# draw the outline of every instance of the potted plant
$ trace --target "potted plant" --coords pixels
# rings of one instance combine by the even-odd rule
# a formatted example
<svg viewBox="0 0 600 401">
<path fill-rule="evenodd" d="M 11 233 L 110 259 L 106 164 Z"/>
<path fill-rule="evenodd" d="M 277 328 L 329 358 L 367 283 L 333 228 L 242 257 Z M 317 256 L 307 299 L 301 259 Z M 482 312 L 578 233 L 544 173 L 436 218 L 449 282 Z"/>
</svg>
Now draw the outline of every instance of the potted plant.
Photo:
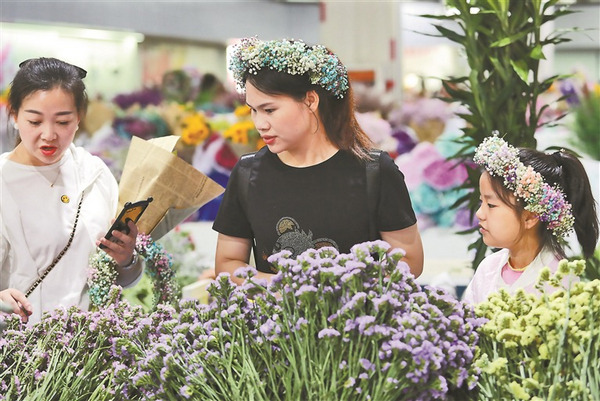
<svg viewBox="0 0 600 401">
<path fill-rule="evenodd" d="M 465 75 L 443 79 L 442 83 L 446 94 L 441 97 L 445 101 L 462 105 L 465 111 L 457 114 L 467 122 L 463 130 L 463 136 L 456 140 L 461 146 L 449 159 L 467 165 L 468 175 L 466 181 L 456 189 L 469 189 L 468 193 L 457 200 L 454 207 L 466 204 L 473 218 L 479 204 L 479 194 L 478 185 L 480 173 L 476 167 L 470 164 L 476 147 L 488 136 L 497 130 L 513 146 L 536 148 L 535 132 L 541 126 L 555 121 L 542 121 L 540 117 L 550 104 L 539 105 L 540 97 L 561 76 L 555 75 L 545 78 L 540 77 L 539 70 L 541 60 L 545 59 L 544 51 L 548 46 L 567 41 L 566 32 L 554 31 L 544 36 L 541 29 L 558 18 L 573 12 L 564 7 L 555 7 L 559 0 L 445 0 L 449 13 L 442 15 L 425 15 L 421 16 L 438 21 L 432 25 L 440 33 L 433 35 L 447 38 L 460 46 L 468 62 L 469 72 Z M 485 256 L 487 248 L 480 236 L 468 249 L 476 251 L 472 264 L 474 269 Z M 471 234 L 477 227 L 460 232 L 460 234 Z"/>
</svg>

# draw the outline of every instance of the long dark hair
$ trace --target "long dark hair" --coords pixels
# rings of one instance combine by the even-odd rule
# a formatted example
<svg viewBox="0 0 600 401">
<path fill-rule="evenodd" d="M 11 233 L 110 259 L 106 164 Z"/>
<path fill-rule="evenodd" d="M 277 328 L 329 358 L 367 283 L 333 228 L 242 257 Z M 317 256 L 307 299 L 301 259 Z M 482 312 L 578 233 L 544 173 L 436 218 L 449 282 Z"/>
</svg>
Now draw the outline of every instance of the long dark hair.
<svg viewBox="0 0 600 401">
<path fill-rule="evenodd" d="M 355 105 L 351 86 L 347 91 L 343 98 L 339 99 L 321 87 L 311 83 L 307 74 L 301 75 L 294 75 L 265 68 L 254 74 L 247 74 L 244 79 L 244 83 L 249 82 L 259 90 L 264 93 L 272 95 L 286 95 L 298 101 L 304 100 L 307 92 L 313 90 L 319 95 L 319 104 L 318 111 L 329 140 L 341 149 L 349 151 L 361 160 L 369 158 L 369 151 L 372 146 L 371 140 L 358 124 L 354 112 Z"/>
<path fill-rule="evenodd" d="M 8 111 L 9 115 L 16 115 L 20 108 L 24 99 L 28 96 L 37 91 L 48 91 L 58 87 L 68 93 L 72 94 L 78 114 L 82 118 L 87 111 L 88 99 L 84 84 L 82 79 L 86 76 L 86 71 L 80 68 L 60 60 L 53 58 L 45 58 L 41 57 L 24 61 L 20 64 L 20 68 L 16 74 L 11 84 L 8 99 Z"/>
<path fill-rule="evenodd" d="M 562 190 L 571 206 L 574 219 L 574 230 L 585 258 L 590 258 L 594 253 L 599 236 L 599 226 L 596 208 L 597 208 L 586 171 L 579 159 L 571 153 L 564 151 L 547 154 L 533 149 L 519 148 L 519 158 L 525 166 L 530 166 L 543 177 L 544 181 L 552 186 L 556 185 Z M 542 246 L 549 247 L 558 256 L 565 258 L 564 243 L 547 229 L 547 224 L 540 221 L 539 232 L 542 242 Z M 518 198 L 516 204 L 510 202 L 510 195 L 513 193 L 503 186 L 503 177 L 491 176 L 492 186 L 495 192 L 503 202 L 512 207 L 520 215 L 524 209 L 524 203 Z"/>
</svg>

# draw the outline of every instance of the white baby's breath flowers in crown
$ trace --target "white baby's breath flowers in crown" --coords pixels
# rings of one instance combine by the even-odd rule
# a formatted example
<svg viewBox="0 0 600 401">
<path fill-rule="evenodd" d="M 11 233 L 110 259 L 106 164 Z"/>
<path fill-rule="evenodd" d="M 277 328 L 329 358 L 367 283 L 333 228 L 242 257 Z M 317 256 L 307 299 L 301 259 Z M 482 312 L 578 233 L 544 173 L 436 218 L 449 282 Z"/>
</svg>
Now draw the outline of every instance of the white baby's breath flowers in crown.
<svg viewBox="0 0 600 401">
<path fill-rule="evenodd" d="M 574 219 L 571 210 L 572 206 L 566 199 L 564 194 L 558 186 L 552 186 L 544 182 L 543 177 L 530 166 L 525 166 L 518 157 L 519 151 L 496 134 L 486 138 L 478 147 L 475 152 L 474 161 L 485 168 L 490 175 L 504 178 L 504 186 L 524 202 L 524 209 L 536 214 L 540 220 L 545 223 L 547 228 L 557 237 L 562 237 L 566 235 L 573 229 Z"/>
<path fill-rule="evenodd" d="M 284 40 L 261 41 L 255 37 L 243 38 L 239 43 L 234 46 L 229 67 L 240 89 L 244 89 L 244 81 L 247 74 L 257 74 L 260 70 L 267 68 L 292 75 L 301 75 L 308 74 L 311 83 L 320 86 L 339 99 L 343 98 L 349 87 L 347 69 L 340 61 L 337 56 L 321 45 L 310 46 L 299 40 Z"/>
</svg>

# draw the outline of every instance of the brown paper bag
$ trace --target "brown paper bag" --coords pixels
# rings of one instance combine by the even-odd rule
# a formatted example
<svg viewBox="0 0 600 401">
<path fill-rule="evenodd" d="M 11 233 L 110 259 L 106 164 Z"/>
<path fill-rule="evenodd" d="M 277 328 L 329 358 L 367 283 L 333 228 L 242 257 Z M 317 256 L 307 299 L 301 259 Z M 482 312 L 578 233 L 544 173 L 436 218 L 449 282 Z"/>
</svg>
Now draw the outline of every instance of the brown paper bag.
<svg viewBox="0 0 600 401">
<path fill-rule="evenodd" d="M 119 185 L 119 198 L 120 210 L 126 202 L 133 202 L 153 196 L 153 200 L 137 224 L 140 233 L 150 234 L 154 240 L 157 240 L 201 207 L 224 192 L 224 188 L 172 153 L 175 146 L 180 136 L 169 136 L 152 139 L 147 141 L 134 136 L 130 145 Z"/>
</svg>

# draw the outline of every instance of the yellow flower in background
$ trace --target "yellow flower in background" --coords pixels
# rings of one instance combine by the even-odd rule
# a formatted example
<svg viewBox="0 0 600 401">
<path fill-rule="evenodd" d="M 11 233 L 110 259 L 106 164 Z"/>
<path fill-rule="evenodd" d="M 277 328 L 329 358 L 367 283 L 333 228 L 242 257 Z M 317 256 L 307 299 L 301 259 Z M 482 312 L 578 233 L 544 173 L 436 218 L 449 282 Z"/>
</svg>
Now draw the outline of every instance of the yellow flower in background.
<svg viewBox="0 0 600 401">
<path fill-rule="evenodd" d="M 255 127 L 253 122 L 249 120 L 244 120 L 246 121 L 241 121 L 234 124 L 230 127 L 223 133 L 223 137 L 233 143 L 242 144 L 248 144 L 252 133 L 257 134 Z"/>
<path fill-rule="evenodd" d="M 187 145 L 196 146 L 206 140 L 210 134 L 210 129 L 203 115 L 199 113 L 195 113 L 185 116 L 180 124 L 182 141 Z"/>
<path fill-rule="evenodd" d="M 249 106 L 245 105 L 241 105 L 237 107 L 236 107 L 234 111 L 235 116 L 239 117 L 243 117 L 250 116 L 251 110 Z"/>
</svg>

